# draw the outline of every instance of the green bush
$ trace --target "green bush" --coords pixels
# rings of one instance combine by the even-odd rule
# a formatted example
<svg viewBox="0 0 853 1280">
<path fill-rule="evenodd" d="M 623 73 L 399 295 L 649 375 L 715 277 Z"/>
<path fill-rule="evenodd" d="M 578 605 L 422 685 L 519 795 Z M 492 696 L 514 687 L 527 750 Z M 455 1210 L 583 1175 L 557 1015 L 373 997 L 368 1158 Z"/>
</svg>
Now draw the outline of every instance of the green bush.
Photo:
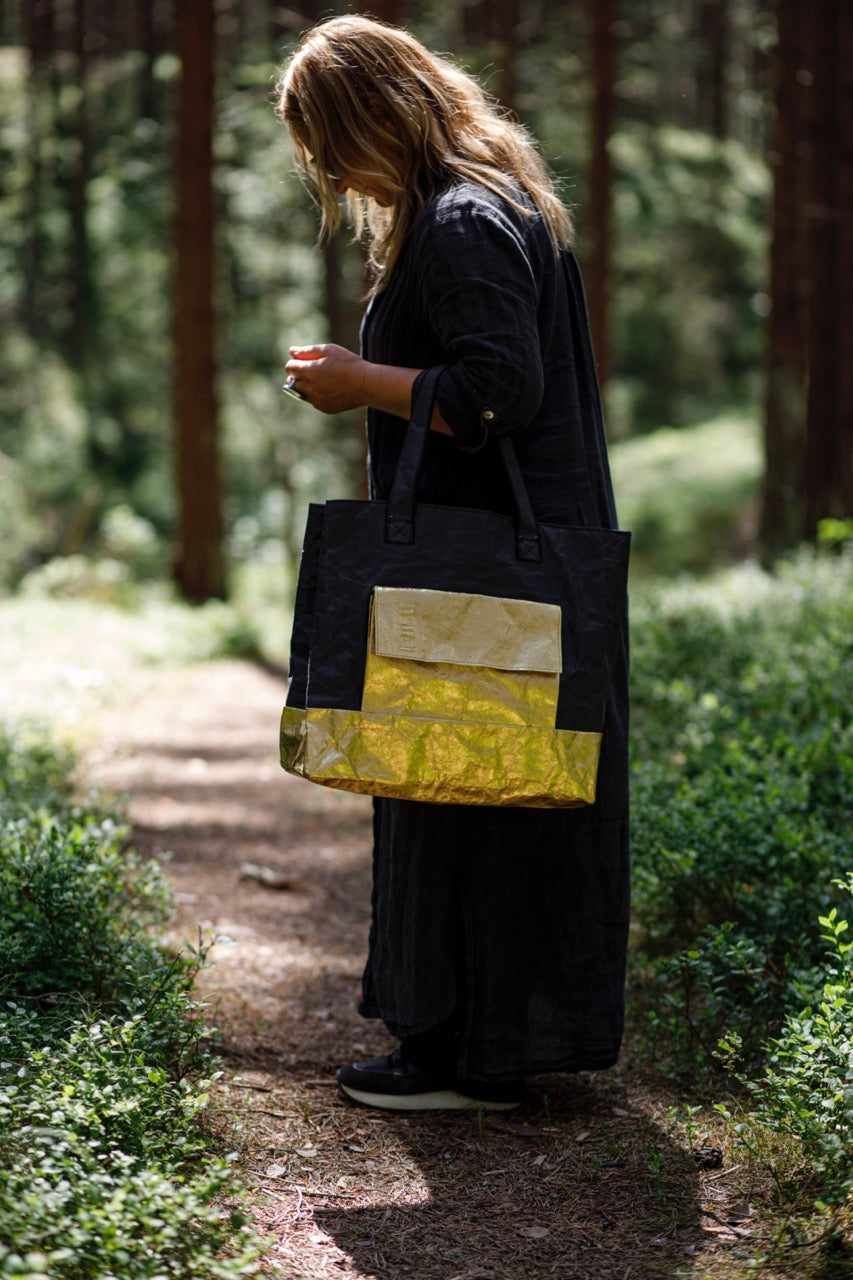
<svg viewBox="0 0 853 1280">
<path fill-rule="evenodd" d="M 800 1191 L 803 1185 L 822 1200 L 821 1208 L 839 1209 L 853 1190 L 853 943 L 844 939 L 850 925 L 834 910 L 819 919 L 828 953 L 818 971 L 821 981 L 815 984 L 815 999 L 787 1017 L 780 1035 L 767 1044 L 768 1062 L 764 1072 L 758 1079 L 743 1076 L 740 1069 L 742 1047 L 736 1034 L 726 1038 L 721 1048 L 754 1102 L 749 1121 L 795 1140 L 800 1177 L 792 1181 L 792 1190 Z M 849 874 L 837 887 L 853 895 L 853 874 Z"/>
<path fill-rule="evenodd" d="M 54 742 L 37 726 L 17 726 L 14 732 L 0 724 L 0 821 L 4 824 L 26 812 L 49 809 L 59 813 L 70 803 L 74 763 L 71 753 Z"/>
<path fill-rule="evenodd" d="M 820 957 L 812 920 L 831 911 L 841 893 L 832 881 L 847 871 L 853 772 L 853 735 L 847 710 L 853 701 L 853 664 L 849 661 L 853 626 L 853 559 L 803 557 L 774 578 L 749 567 L 707 586 L 683 586 L 650 591 L 634 613 L 634 803 L 635 899 L 641 931 L 635 966 L 638 998 L 654 1048 L 679 1068 L 709 1062 L 720 1035 L 739 1034 L 748 1060 L 761 1059 L 764 1042 L 802 1001 L 802 991 Z"/>
<path fill-rule="evenodd" d="M 63 799 L 59 814 L 22 810 L 20 798 L 7 810 L 0 801 L 0 951 L 3 957 L 0 999 L 26 1000 L 40 1009 L 44 1017 L 57 1025 L 87 1009 L 126 1018 L 156 1010 L 156 1016 L 146 1021 L 149 1044 L 181 1071 L 195 1067 L 204 1030 L 194 1013 L 191 993 L 198 960 L 188 953 L 169 955 L 151 934 L 151 927 L 164 924 L 170 911 L 168 886 L 157 862 L 144 862 L 127 846 L 127 830 L 112 816 L 77 808 Z"/>
<path fill-rule="evenodd" d="M 20 481 L 18 464 L 1 451 L 0 447 L 0 591 L 9 590 L 38 556 L 44 533 L 43 523 L 34 509 L 32 498 L 24 492 Z"/>
<path fill-rule="evenodd" d="M 56 556 L 30 571 L 17 586 L 24 597 L 45 597 L 64 600 L 85 599 L 130 606 L 138 601 L 138 595 L 127 565 L 115 559 L 93 559 L 79 554 Z"/>
<path fill-rule="evenodd" d="M 0 1266 L 0 1275 L 86 1280 L 174 1277 L 181 1280 L 231 1280 L 254 1271 L 255 1243 L 245 1235 L 243 1213 L 222 1211 L 222 1197 L 237 1195 L 229 1158 L 215 1154 L 200 1122 L 212 1067 L 207 1030 L 191 991 L 205 948 L 170 954 L 151 932 L 167 918 L 170 906 L 166 880 L 156 863 L 145 863 L 126 847 L 126 830 L 114 815 L 72 800 L 70 756 L 40 739 L 0 727 Z"/>
<path fill-rule="evenodd" d="M 670 575 L 680 572 L 703 573 L 741 558 L 753 540 L 758 490 L 762 466 L 758 422 L 746 415 L 727 414 L 712 420 L 680 428 L 665 428 L 615 444 L 611 450 L 613 481 L 620 520 L 624 528 L 632 530 L 632 577 L 650 573 Z"/>
<path fill-rule="evenodd" d="M 165 577 L 168 566 L 168 553 L 151 522 L 138 514 L 125 502 L 106 511 L 100 522 L 100 541 L 107 555 L 126 565 L 137 579 Z"/>
<path fill-rule="evenodd" d="M 193 1119 L 206 1103 L 198 1083 L 177 1082 L 163 1066 L 153 1066 L 144 1022 L 84 1022 L 71 1026 L 66 1042 L 32 1047 L 18 1066 L 19 1009 L 12 1002 L 0 1018 L 0 1055 L 13 1055 L 13 1076 L 0 1090 L 0 1276 L 19 1274 L 17 1260 L 36 1247 L 43 1260 L 36 1269 L 64 1280 L 88 1280 L 112 1274 L 126 1280 L 138 1277 L 233 1277 L 245 1273 L 250 1254 L 244 1245 L 229 1258 L 219 1256 L 243 1218 L 238 1212 L 228 1216 L 212 1201 L 233 1188 L 229 1161 L 211 1156 Z M 202 1172 L 187 1172 L 197 1160 Z"/>
</svg>

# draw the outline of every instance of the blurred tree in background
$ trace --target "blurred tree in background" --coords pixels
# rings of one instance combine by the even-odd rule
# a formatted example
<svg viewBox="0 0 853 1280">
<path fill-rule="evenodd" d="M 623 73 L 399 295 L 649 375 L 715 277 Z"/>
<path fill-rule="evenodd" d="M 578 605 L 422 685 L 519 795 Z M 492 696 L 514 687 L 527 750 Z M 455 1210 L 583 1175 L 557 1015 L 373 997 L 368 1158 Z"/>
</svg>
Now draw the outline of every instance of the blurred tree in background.
<svg viewBox="0 0 853 1280">
<path fill-rule="evenodd" d="M 223 539 L 218 418 L 218 396 L 215 294 L 215 210 L 213 176 L 214 97 L 216 39 L 214 7 L 210 0 L 181 0 L 176 13 L 177 49 L 181 67 L 175 163 L 174 410 L 175 473 L 178 502 L 175 577 L 187 600 L 199 602 L 226 593 Z"/>
<path fill-rule="evenodd" d="M 761 535 L 768 552 L 783 550 L 799 538 L 810 538 L 820 518 L 844 519 L 853 513 L 853 311 L 849 281 L 853 278 L 853 9 L 843 0 L 779 0 L 777 5 L 779 38 L 775 64 L 776 118 L 770 160 L 774 175 L 773 230 L 771 257 L 772 312 L 770 316 L 766 396 L 766 462 Z"/>
<path fill-rule="evenodd" d="M 225 593 L 232 571 L 293 566 L 307 501 L 361 490 L 364 442 L 357 415 L 329 419 L 280 396 L 288 343 L 330 339 L 355 346 L 364 276 L 360 253 L 344 236 L 317 251 L 315 211 L 291 172 L 287 139 L 271 108 L 275 72 L 304 27 L 333 9 L 308 0 L 295 9 L 267 0 L 4 0 L 0 9 L 0 583 L 8 589 L 45 560 L 85 550 L 121 556 L 141 573 L 172 571 L 190 599 Z M 754 415 L 767 402 L 763 538 L 774 553 L 813 533 L 819 518 L 850 516 L 850 290 L 851 220 L 851 7 L 836 0 L 508 0 L 385 0 L 369 12 L 410 26 L 429 46 L 456 55 L 534 130 L 575 211 L 612 438 L 632 443 L 664 426 L 684 430 L 724 414 Z"/>
</svg>

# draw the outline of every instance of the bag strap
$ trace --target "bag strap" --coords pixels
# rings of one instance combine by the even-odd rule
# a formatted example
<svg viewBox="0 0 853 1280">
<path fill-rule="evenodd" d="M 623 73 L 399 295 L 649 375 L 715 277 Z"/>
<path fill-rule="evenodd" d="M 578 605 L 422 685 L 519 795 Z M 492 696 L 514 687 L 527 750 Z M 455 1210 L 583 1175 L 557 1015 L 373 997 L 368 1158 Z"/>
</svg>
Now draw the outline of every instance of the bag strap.
<svg viewBox="0 0 853 1280">
<path fill-rule="evenodd" d="M 413 385 L 411 414 L 386 507 L 386 541 L 393 543 L 412 543 L 414 539 L 415 492 L 428 437 L 439 378 L 446 366 L 434 366 L 419 374 Z M 541 546 L 539 532 L 524 480 L 519 467 L 514 446 L 508 437 L 501 437 L 499 442 L 516 509 L 516 545 L 518 558 L 527 561 L 541 561 Z"/>
<path fill-rule="evenodd" d="M 531 505 L 528 492 L 518 462 L 515 447 L 510 437 L 504 435 L 499 441 L 503 459 L 512 491 L 517 513 L 516 532 L 517 555 L 520 560 L 540 562 L 542 558 L 539 530 Z"/>
<path fill-rule="evenodd" d="M 394 543 L 412 543 L 414 539 L 414 511 L 416 487 L 426 446 L 436 393 L 438 379 L 446 366 L 434 366 L 420 373 L 413 384 L 411 414 L 398 461 L 386 508 L 386 541 Z"/>
</svg>

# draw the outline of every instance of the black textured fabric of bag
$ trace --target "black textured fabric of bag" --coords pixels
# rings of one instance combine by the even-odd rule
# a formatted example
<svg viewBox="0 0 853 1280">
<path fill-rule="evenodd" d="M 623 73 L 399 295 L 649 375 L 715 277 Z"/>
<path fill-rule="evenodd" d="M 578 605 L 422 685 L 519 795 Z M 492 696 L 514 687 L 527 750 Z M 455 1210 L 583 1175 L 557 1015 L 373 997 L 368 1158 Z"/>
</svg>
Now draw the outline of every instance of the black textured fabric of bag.
<svg viewBox="0 0 853 1280">
<path fill-rule="evenodd" d="M 510 439 L 500 442 L 517 508 L 516 519 L 487 511 L 416 503 L 417 478 L 431 419 L 439 367 L 420 375 L 413 390 L 412 416 L 388 501 L 333 501 L 310 507 L 296 595 L 288 697 L 282 720 L 282 765 L 287 769 L 325 785 L 372 794 L 443 803 L 504 804 L 539 807 L 579 806 L 594 803 L 595 774 L 612 668 L 618 652 L 631 535 L 617 530 L 541 525 L 535 521 Z M 398 609 L 404 639 L 419 649 L 382 649 L 380 629 L 389 606 Z M 375 664 L 382 698 L 390 680 L 397 701 L 385 707 L 365 698 L 365 673 L 369 661 Z M 553 619 L 555 664 L 528 656 L 549 646 L 538 632 Z M 495 616 L 500 635 L 470 638 L 480 619 Z M 453 711 L 441 706 L 444 679 L 454 682 Z M 418 600 L 433 608 L 432 620 L 418 616 Z M 494 672 L 480 650 L 497 651 Z M 510 686 L 508 713 L 503 708 L 503 685 Z"/>
</svg>

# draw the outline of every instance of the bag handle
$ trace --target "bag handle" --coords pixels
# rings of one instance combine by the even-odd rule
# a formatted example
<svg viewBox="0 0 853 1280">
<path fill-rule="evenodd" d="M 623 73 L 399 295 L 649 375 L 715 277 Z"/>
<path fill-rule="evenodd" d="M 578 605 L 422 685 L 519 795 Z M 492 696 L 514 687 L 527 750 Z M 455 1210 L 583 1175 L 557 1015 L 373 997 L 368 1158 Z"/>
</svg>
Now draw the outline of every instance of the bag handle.
<svg viewBox="0 0 853 1280">
<path fill-rule="evenodd" d="M 531 505 L 528 492 L 518 462 L 515 447 L 509 436 L 502 436 L 499 440 L 502 455 L 515 502 L 517 518 L 516 527 L 517 557 L 522 560 L 539 562 L 542 558 L 539 530 Z"/>
<path fill-rule="evenodd" d="M 402 446 L 386 508 L 386 541 L 394 543 L 412 543 L 414 539 L 414 510 L 416 485 L 426 446 L 439 377 L 445 366 L 435 366 L 426 370 L 415 379 L 412 391 L 411 415 Z"/>
<path fill-rule="evenodd" d="M 393 543 L 412 543 L 414 539 L 415 492 L 430 428 L 438 380 L 446 366 L 435 366 L 424 371 L 414 382 L 411 413 L 386 509 L 386 541 Z M 527 561 L 541 561 L 541 546 L 538 528 L 512 441 L 506 436 L 500 438 L 500 446 L 516 508 L 516 548 L 518 558 Z"/>
</svg>

